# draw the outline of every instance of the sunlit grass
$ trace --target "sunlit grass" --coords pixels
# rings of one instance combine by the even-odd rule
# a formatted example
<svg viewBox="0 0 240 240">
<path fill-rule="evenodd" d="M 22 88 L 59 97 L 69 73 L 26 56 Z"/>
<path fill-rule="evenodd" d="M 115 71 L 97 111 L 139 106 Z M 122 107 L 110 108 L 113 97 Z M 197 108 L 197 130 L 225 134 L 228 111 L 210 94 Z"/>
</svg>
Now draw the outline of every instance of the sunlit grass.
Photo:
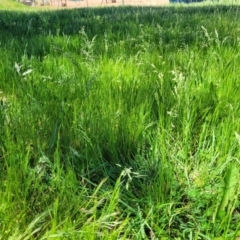
<svg viewBox="0 0 240 240">
<path fill-rule="evenodd" d="M 0 5 L 0 10 L 20 10 L 27 9 L 27 7 L 23 4 L 22 4 L 15 0 L 1 0 Z"/>
<path fill-rule="evenodd" d="M 1 12 L 2 29 L 0 36 L 0 164 L 1 170 L 0 175 L 0 239 L 236 239 L 239 235 L 239 145 L 240 141 L 239 108 L 239 73 L 240 69 L 239 36 L 240 29 L 238 7 L 214 6 L 191 8 L 123 8 L 68 10 L 55 12 L 21 13 Z"/>
</svg>

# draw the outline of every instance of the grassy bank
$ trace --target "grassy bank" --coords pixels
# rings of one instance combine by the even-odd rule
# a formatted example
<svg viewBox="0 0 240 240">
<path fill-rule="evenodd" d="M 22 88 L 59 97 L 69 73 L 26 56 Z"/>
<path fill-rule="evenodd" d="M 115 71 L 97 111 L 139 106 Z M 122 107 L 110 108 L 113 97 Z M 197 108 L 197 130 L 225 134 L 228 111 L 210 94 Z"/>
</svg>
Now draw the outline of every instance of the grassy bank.
<svg viewBox="0 0 240 240">
<path fill-rule="evenodd" d="M 1 0 L 0 5 L 0 10 L 23 10 L 28 8 L 23 4 L 22 4 L 15 0 Z"/>
<path fill-rule="evenodd" d="M 236 239 L 240 236 L 239 211 L 239 185 L 240 103 L 239 7 L 214 6 L 206 7 L 129 8 L 119 8 L 69 10 L 45 12 L 0 12 L 0 169 L 0 239 Z"/>
</svg>

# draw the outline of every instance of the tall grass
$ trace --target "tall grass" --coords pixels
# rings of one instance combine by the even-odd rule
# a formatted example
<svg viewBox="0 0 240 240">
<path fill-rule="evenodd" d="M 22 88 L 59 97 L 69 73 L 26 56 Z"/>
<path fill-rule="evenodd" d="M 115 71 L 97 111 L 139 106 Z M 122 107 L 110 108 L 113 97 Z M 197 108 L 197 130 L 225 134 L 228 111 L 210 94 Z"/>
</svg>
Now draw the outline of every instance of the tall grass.
<svg viewBox="0 0 240 240">
<path fill-rule="evenodd" d="M 34 12 L 22 13 L 0 12 L 0 22 L 2 30 L 0 34 L 0 80 L 0 164 L 1 168 L 0 201 L 0 239 L 7 239 L 236 239 L 239 235 L 239 144 L 240 140 L 239 109 L 239 13 L 239 7 L 211 6 L 212 7 L 120 8 L 67 10 L 54 12 Z"/>
</svg>

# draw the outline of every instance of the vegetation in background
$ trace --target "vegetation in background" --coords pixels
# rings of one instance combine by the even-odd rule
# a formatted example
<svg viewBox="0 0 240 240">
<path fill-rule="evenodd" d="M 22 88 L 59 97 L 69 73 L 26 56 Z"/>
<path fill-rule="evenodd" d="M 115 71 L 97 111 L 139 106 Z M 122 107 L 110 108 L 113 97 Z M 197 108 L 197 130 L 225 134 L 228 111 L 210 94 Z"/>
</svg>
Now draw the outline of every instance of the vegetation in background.
<svg viewBox="0 0 240 240">
<path fill-rule="evenodd" d="M 1 9 L 10 10 L 23 10 L 25 9 L 26 11 L 27 7 L 23 4 L 18 2 L 19 1 L 13 0 L 1 0 L 0 3 L 0 9 L 3 10 Z"/>
<path fill-rule="evenodd" d="M 0 11 L 0 169 L 0 239 L 196 239 L 237 239 L 240 235 L 239 210 L 240 106 L 240 23 L 239 6 L 206 6 L 194 7 L 134 8 L 130 7 L 97 9 L 85 9 L 42 12 L 20 12 Z"/>
</svg>

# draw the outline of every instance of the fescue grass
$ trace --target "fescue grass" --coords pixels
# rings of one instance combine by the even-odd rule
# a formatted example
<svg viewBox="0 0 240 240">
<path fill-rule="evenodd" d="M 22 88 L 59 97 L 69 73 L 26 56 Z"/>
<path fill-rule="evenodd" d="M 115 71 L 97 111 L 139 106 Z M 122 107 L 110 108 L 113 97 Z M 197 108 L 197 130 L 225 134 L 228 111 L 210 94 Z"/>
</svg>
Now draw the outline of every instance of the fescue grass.
<svg viewBox="0 0 240 240">
<path fill-rule="evenodd" d="M 236 239 L 240 236 L 239 211 L 239 185 L 240 127 L 239 120 L 240 85 L 239 76 L 240 70 L 239 39 L 240 27 L 239 6 L 228 7 L 219 5 L 206 7 L 120 8 L 68 10 L 45 12 L 0 12 L 0 123 L 0 239 Z"/>
</svg>

